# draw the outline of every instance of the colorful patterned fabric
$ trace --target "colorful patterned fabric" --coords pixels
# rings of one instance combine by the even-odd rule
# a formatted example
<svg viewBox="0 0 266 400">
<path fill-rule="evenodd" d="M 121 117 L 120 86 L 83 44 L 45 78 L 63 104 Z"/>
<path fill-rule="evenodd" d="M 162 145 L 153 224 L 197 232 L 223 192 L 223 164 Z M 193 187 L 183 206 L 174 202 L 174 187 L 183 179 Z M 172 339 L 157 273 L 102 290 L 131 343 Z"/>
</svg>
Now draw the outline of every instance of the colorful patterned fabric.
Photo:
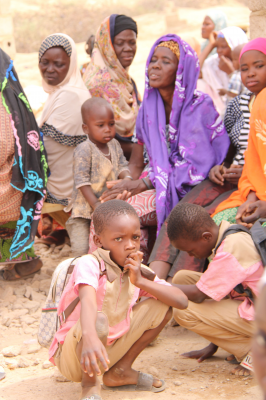
<svg viewBox="0 0 266 400">
<path fill-rule="evenodd" d="M 221 118 L 215 109 L 209 96 L 196 90 L 197 81 L 200 69 L 197 55 L 191 47 L 178 36 L 169 34 L 158 39 L 151 49 L 146 66 L 146 85 L 144 99 L 137 118 L 136 129 L 137 138 L 140 142 L 145 144 L 149 157 L 150 165 L 149 176 L 156 190 L 156 206 L 158 226 L 158 232 L 166 218 L 177 203 L 196 185 L 204 180 L 213 166 L 222 163 L 227 153 L 229 145 L 229 139 Z M 149 86 L 148 67 L 155 49 L 159 43 L 170 40 L 177 42 L 180 50 L 180 58 L 176 74 L 175 87 L 169 125 L 169 137 L 166 139 L 166 119 L 164 105 L 159 90 Z M 166 143 L 170 142 L 170 153 Z"/>
<path fill-rule="evenodd" d="M 246 150 L 248 143 L 248 139 L 250 127 L 249 122 L 250 117 L 250 113 L 249 106 L 250 100 L 253 95 L 251 92 L 236 97 L 230 101 L 227 107 L 225 116 L 224 121 L 225 127 L 232 143 L 236 149 L 236 153 L 233 160 L 233 164 L 238 165 L 244 165 L 245 162 L 244 157 L 244 153 Z"/>
<path fill-rule="evenodd" d="M 236 218 L 238 207 L 234 207 L 234 208 L 227 209 L 222 211 L 215 215 L 213 217 L 214 222 L 219 226 L 223 220 L 226 221 L 227 221 L 231 224 L 236 224 Z"/>
<path fill-rule="evenodd" d="M 68 204 L 68 199 L 58 199 L 55 197 L 47 190 L 47 196 L 45 202 L 45 203 L 56 204 L 61 204 L 63 206 L 67 206 Z"/>
<path fill-rule="evenodd" d="M 63 133 L 58 130 L 53 126 L 46 123 L 44 123 L 42 127 L 42 132 L 44 136 L 48 136 L 52 138 L 58 143 L 62 144 L 66 146 L 76 147 L 79 144 L 83 142 L 87 139 L 87 135 L 83 135 L 75 136 L 67 135 Z"/>
<path fill-rule="evenodd" d="M 17 221 L 12 221 L 7 223 L 0 226 L 0 263 L 9 263 L 13 261 L 15 262 L 30 261 L 36 257 L 33 246 L 30 247 L 16 256 L 11 258 L 11 248 L 14 236 L 16 232 L 17 225 Z"/>
<path fill-rule="evenodd" d="M 69 57 L 71 57 L 72 51 L 71 43 L 70 42 L 67 38 L 60 35 L 55 34 L 50 36 L 49 36 L 43 41 L 39 50 L 39 61 L 45 52 L 50 48 L 59 46 L 63 47 Z"/>
<path fill-rule="evenodd" d="M 114 20 L 117 15 L 111 15 L 102 22 L 96 34 L 94 49 L 92 55 L 91 61 L 83 77 L 85 83 L 92 96 L 105 98 L 112 106 L 115 115 L 116 131 L 120 136 L 127 137 L 132 137 L 138 112 L 138 100 L 131 77 L 129 76 L 128 69 L 124 69 L 118 60 L 111 41 L 111 28 L 114 29 Z"/>
<path fill-rule="evenodd" d="M 176 56 L 179 61 L 180 53 L 179 47 L 177 42 L 171 41 L 164 41 L 166 42 L 161 42 L 157 47 L 157 48 L 161 47 L 165 47 L 170 49 Z"/>
<path fill-rule="evenodd" d="M 265 112 L 266 92 L 266 87 L 256 96 L 256 99 L 252 108 L 250 120 L 250 130 L 247 149 L 245 153 L 245 163 L 241 177 L 238 183 L 238 190 L 231 195 L 228 200 L 220 204 L 215 211 L 215 214 L 226 209 L 230 209 L 242 205 L 247 199 L 250 192 L 254 192 L 259 200 L 266 201 L 266 146 L 265 148 L 266 140 L 266 116 Z"/>
<path fill-rule="evenodd" d="M 0 153 L 0 224 L 3 224 L 9 221 L 14 221 L 19 219 L 20 215 L 20 206 L 23 195 L 21 191 L 16 190 L 11 184 L 12 174 L 12 170 L 14 162 L 15 146 L 15 137 L 14 137 L 10 119 L 8 114 L 3 104 L 2 98 L 0 95 L 0 142 L 1 146 Z"/>
<path fill-rule="evenodd" d="M 13 63 L 9 56 L 0 49 L 0 85 L 2 101 L 10 120 L 11 125 L 15 141 L 15 150 L 11 184 L 14 189 L 23 193 L 20 209 L 20 216 L 16 225 L 16 231 L 9 249 L 12 260 L 32 246 L 37 229 L 43 203 L 43 199 L 46 193 L 47 173 L 48 166 L 46 160 L 44 149 L 37 124 L 32 111 L 18 79 Z"/>
</svg>

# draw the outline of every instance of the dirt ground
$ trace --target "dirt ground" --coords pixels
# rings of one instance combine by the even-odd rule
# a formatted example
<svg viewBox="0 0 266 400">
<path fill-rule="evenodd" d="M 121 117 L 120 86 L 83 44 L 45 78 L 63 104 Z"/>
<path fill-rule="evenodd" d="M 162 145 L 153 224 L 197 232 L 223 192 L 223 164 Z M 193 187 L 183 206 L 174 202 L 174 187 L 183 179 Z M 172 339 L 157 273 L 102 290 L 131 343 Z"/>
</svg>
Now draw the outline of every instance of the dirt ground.
<svg viewBox="0 0 266 400">
<path fill-rule="evenodd" d="M 59 262 L 66 259 L 70 248 L 66 245 L 60 251 L 54 248 L 53 253 L 43 249 L 37 251 L 41 256 L 44 265 L 40 273 L 31 278 L 15 282 L 8 282 L 0 281 L 0 365 L 6 370 L 6 378 L 0 382 L 0 400 L 7 400 L 45 400 L 49 399 L 58 400 L 80 400 L 80 384 L 62 381 L 62 376 L 58 373 L 57 368 L 48 363 L 48 350 L 39 346 L 37 342 L 38 323 L 44 301 L 49 289 L 52 274 Z M 173 327 L 169 324 L 163 331 L 154 345 L 145 349 L 134 364 L 134 368 L 141 371 L 151 373 L 165 380 L 168 388 L 163 392 L 154 394 L 147 392 L 130 392 L 118 393 L 103 391 L 102 396 L 103 400 L 150 400 L 155 399 L 162 400 L 178 398 L 180 400 L 198 400 L 202 399 L 215 400 L 221 398 L 229 400 L 257 400 L 261 398 L 261 393 L 254 377 L 237 377 L 231 374 L 232 366 L 225 361 L 227 353 L 220 349 L 214 357 L 200 364 L 195 360 L 189 360 L 181 357 L 182 352 L 203 348 L 208 343 L 203 338 L 181 327 Z M 14 356 L 10 357 L 2 355 L 10 345 Z"/>
<path fill-rule="evenodd" d="M 38 323 L 43 305 L 50 283 L 52 274 L 59 262 L 67 258 L 68 252 L 67 248 L 41 255 L 44 265 L 41 273 L 32 278 L 15 283 L 0 281 L 0 366 L 3 366 L 6 372 L 6 378 L 0 382 L 0 399 L 7 400 L 48 400 L 72 400 L 80 398 L 80 385 L 72 382 L 63 382 L 55 367 L 44 364 L 48 357 L 48 350 L 38 347 L 37 338 Z M 188 360 L 181 357 L 181 353 L 204 347 L 208 342 L 185 328 L 166 326 L 154 346 L 150 346 L 139 356 L 134 365 L 137 370 L 156 374 L 167 382 L 167 388 L 163 393 L 153 394 L 148 392 L 130 393 L 116 393 L 103 391 L 102 396 L 103 400 L 137 400 L 164 399 L 195 400 L 206 399 L 213 400 L 221 398 L 229 400 L 257 400 L 261 398 L 261 392 L 254 378 L 236 377 L 229 373 L 233 367 L 224 360 L 227 354 L 220 349 L 215 356 L 201 364 L 194 360 Z M 130 72 L 138 85 L 141 94 L 144 90 L 144 78 L 145 62 L 151 46 L 157 37 L 167 32 L 174 32 L 184 37 L 194 36 L 200 39 L 200 25 L 207 11 L 203 9 L 179 8 L 178 12 L 163 15 L 151 14 L 136 18 L 139 26 L 138 51 Z M 37 65 L 37 53 L 16 55 L 15 64 L 21 81 L 24 87 L 41 86 L 41 81 Z M 230 25 L 248 25 L 249 9 L 232 0 L 230 4 L 221 8 L 227 13 Z M 40 91 L 30 97 L 33 107 L 36 111 L 44 100 Z M 77 46 L 80 65 L 88 59 L 84 51 L 84 43 L 79 43 Z M 18 356 L 8 357 L 1 356 L 1 351 L 8 346 L 17 346 L 12 349 Z M 10 370 L 12 362 L 16 368 Z"/>
</svg>

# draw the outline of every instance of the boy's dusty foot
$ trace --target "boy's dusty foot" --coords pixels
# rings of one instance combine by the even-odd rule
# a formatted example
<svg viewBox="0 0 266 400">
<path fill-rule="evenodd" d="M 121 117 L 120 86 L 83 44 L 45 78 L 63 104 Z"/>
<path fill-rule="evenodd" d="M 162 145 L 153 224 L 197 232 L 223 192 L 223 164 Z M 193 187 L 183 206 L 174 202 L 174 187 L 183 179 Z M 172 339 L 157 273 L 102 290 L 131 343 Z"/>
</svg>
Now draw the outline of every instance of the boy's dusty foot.
<svg viewBox="0 0 266 400">
<path fill-rule="evenodd" d="M 218 348 L 218 346 L 217 346 L 212 343 L 211 342 L 208 346 L 202 349 L 197 351 L 193 351 L 186 353 L 181 354 L 181 356 L 188 358 L 195 359 L 197 359 L 199 363 L 200 363 L 209 358 L 212 357 L 213 354 L 215 354 Z"/>
<path fill-rule="evenodd" d="M 96 394 L 100 396 L 101 392 L 101 387 L 99 379 L 97 379 L 96 383 L 83 382 L 81 383 L 82 389 L 82 391 L 80 399 L 85 399 L 83 398 L 89 397 Z"/>
<path fill-rule="evenodd" d="M 125 369 L 115 366 L 115 368 L 113 367 L 108 371 L 104 373 L 103 378 L 103 382 L 105 386 L 111 387 L 127 385 L 136 385 L 138 381 L 139 373 L 138 371 L 134 370 L 131 368 L 125 370 Z M 162 384 L 161 380 L 154 378 L 153 382 L 153 386 L 157 388 L 161 387 L 163 385 Z"/>
<path fill-rule="evenodd" d="M 252 371 L 247 369 L 240 365 L 236 367 L 230 372 L 233 374 L 237 376 L 253 376 L 253 372 Z"/>
</svg>

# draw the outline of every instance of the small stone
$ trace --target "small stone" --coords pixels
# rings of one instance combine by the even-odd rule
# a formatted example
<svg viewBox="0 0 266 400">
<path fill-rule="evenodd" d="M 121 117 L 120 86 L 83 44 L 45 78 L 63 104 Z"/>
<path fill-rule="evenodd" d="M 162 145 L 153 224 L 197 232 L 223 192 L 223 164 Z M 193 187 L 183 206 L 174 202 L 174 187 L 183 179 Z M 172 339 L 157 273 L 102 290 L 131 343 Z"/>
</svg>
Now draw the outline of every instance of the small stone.
<svg viewBox="0 0 266 400">
<path fill-rule="evenodd" d="M 175 386 L 179 386 L 183 384 L 182 383 L 181 381 L 175 381 L 173 382 Z"/>
<path fill-rule="evenodd" d="M 1 353 L 0 356 L 0 367 L 5 367 L 6 365 L 6 361 L 3 355 Z"/>
<path fill-rule="evenodd" d="M 179 354 L 179 351 L 177 350 L 175 350 L 174 353 Z"/>
<path fill-rule="evenodd" d="M 30 366 L 30 361 L 27 359 L 23 357 L 20 357 L 18 361 L 18 367 L 21 368 L 26 368 Z"/>
<path fill-rule="evenodd" d="M 176 395 L 177 393 L 173 391 L 171 393 L 172 395 Z"/>
<path fill-rule="evenodd" d="M 38 352 L 41 348 L 41 346 L 37 343 L 35 344 L 33 344 L 29 346 L 27 350 L 27 354 L 33 354 Z"/>
<path fill-rule="evenodd" d="M 43 279 L 45 280 L 41 280 L 40 283 L 40 291 L 46 292 L 46 290 L 50 288 L 51 280 L 52 279 Z"/>
<path fill-rule="evenodd" d="M 21 302 L 16 301 L 13 305 L 13 312 L 15 310 L 24 309 L 23 304 L 22 306 Z"/>
<path fill-rule="evenodd" d="M 22 350 L 21 346 L 15 345 L 14 345 L 2 349 L 1 354 L 6 357 L 15 357 L 21 354 L 21 350 Z"/>
<path fill-rule="evenodd" d="M 7 286 L 4 290 L 4 291 L 0 293 L 1 297 L 1 299 L 6 300 L 8 297 L 12 296 L 14 292 L 13 293 L 13 288 L 11 286 Z"/>
<path fill-rule="evenodd" d="M 1 365 L 0 367 L 0 381 L 4 379 L 6 375 L 3 367 Z"/>
<path fill-rule="evenodd" d="M 160 375 L 158 369 L 153 366 L 150 366 L 147 370 L 149 374 L 153 375 L 154 377 L 159 378 Z"/>
<path fill-rule="evenodd" d="M 69 380 L 65 377 L 58 371 L 55 371 L 54 375 L 53 376 L 57 382 L 72 382 Z"/>
<path fill-rule="evenodd" d="M 195 372 L 196 370 L 197 369 L 192 369 L 191 372 Z"/>
<path fill-rule="evenodd" d="M 35 280 L 34 283 L 33 281 L 31 285 L 32 289 L 33 289 L 37 291 L 39 290 L 40 286 L 40 281 L 39 280 Z"/>
<path fill-rule="evenodd" d="M 33 366 L 39 365 L 42 361 L 40 358 L 36 358 L 33 363 Z"/>
<path fill-rule="evenodd" d="M 36 301 L 40 303 L 42 303 L 46 301 L 46 296 L 45 296 L 41 293 L 35 292 L 37 291 L 32 291 L 32 295 L 31 299 L 34 301 Z"/>
<path fill-rule="evenodd" d="M 18 361 L 16 360 L 11 359 L 7 359 L 6 362 L 7 367 L 10 369 L 14 369 L 18 368 Z"/>
<path fill-rule="evenodd" d="M 30 327 L 28 326 L 24 328 L 23 331 L 24 333 L 28 335 L 33 333 L 33 329 Z"/>
<path fill-rule="evenodd" d="M 23 322 L 27 324 L 27 325 L 31 325 L 32 324 L 36 321 L 35 318 L 31 317 L 33 316 L 27 315 L 23 315 L 25 316 L 20 317 L 20 320 L 23 324 Z"/>
<path fill-rule="evenodd" d="M 11 295 L 7 297 L 6 296 L 5 301 L 7 301 L 7 302 L 12 304 L 16 302 L 17 298 L 15 295 Z"/>
<path fill-rule="evenodd" d="M 174 366 L 173 368 L 172 366 L 172 370 L 177 371 L 178 371 L 178 368 Z"/>
<path fill-rule="evenodd" d="M 27 299 L 24 300 L 26 300 L 23 304 L 24 308 L 28 309 L 30 313 L 33 313 L 37 311 L 40 306 L 40 303 L 36 301 L 31 301 Z"/>
<path fill-rule="evenodd" d="M 7 316 L 2 317 L 1 324 L 7 327 L 9 327 L 12 321 L 13 320 L 9 317 L 11 316 L 5 315 Z"/>
<path fill-rule="evenodd" d="M 30 312 L 26 309 L 16 309 L 18 310 L 14 310 L 12 314 L 13 314 L 14 319 L 20 317 L 27 315 Z"/>
<path fill-rule="evenodd" d="M 42 367 L 43 369 L 47 369 L 50 368 L 55 366 L 48 360 L 47 360 L 43 362 Z"/>
<path fill-rule="evenodd" d="M 16 288 L 14 288 L 14 293 L 15 295 L 20 297 L 24 296 L 24 295 L 26 291 L 26 286 L 24 285 L 22 286 L 20 286 Z"/>
<path fill-rule="evenodd" d="M 32 293 L 32 288 L 30 286 L 26 286 L 26 291 L 24 295 L 24 297 L 25 297 L 31 300 L 32 298 L 31 299 Z"/>
</svg>

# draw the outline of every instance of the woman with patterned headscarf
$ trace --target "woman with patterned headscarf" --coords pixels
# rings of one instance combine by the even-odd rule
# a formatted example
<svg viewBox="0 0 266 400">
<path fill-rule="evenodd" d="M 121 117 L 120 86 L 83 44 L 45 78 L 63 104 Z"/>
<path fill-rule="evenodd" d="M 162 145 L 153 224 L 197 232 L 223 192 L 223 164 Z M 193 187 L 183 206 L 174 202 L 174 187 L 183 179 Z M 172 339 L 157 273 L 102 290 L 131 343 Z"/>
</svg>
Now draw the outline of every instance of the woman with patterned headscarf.
<svg viewBox="0 0 266 400">
<path fill-rule="evenodd" d="M 196 90 L 197 80 L 200 68 L 198 58 L 196 54 L 189 45 L 176 35 L 169 34 L 158 39 L 153 46 L 148 57 L 146 71 L 146 85 L 143 102 L 138 115 L 136 129 L 137 143 L 134 144 L 129 166 L 135 180 L 121 183 L 109 182 L 107 186 L 111 188 L 100 197 L 105 201 L 122 194 L 126 191 L 133 196 L 152 188 L 156 189 L 156 208 L 158 232 L 172 209 L 192 188 L 207 178 L 210 169 L 217 163 L 223 162 L 229 146 L 229 139 L 222 121 L 214 107 L 213 103 L 209 96 Z M 147 176 L 142 175 L 138 180 L 144 167 L 143 156 L 144 149 L 149 163 Z"/>
<path fill-rule="evenodd" d="M 48 168 L 43 144 L 37 124 L 30 106 L 21 86 L 12 61 L 7 54 L 0 49 L 0 178 L 0 272 L 3 280 L 14 280 L 27 277 L 36 272 L 43 266 L 41 260 L 35 256 L 33 245 L 35 236 L 40 218 L 43 201 L 46 192 L 47 172 Z"/>
<path fill-rule="evenodd" d="M 135 83 L 129 74 L 129 68 L 133 61 L 136 52 L 137 26 L 136 22 L 129 16 L 113 14 L 102 22 L 96 34 L 94 48 L 90 64 L 84 74 L 83 78 L 86 85 L 92 96 L 105 98 L 112 106 L 114 111 L 116 126 L 116 138 L 120 143 L 126 157 L 129 158 L 132 150 L 132 138 L 134 130 L 140 102 L 138 96 L 137 88 Z"/>
<path fill-rule="evenodd" d="M 49 36 L 42 42 L 39 52 L 39 67 L 42 77 L 42 84 L 44 89 L 49 95 L 44 107 L 42 115 L 39 122 L 39 125 L 44 137 L 44 143 L 48 158 L 48 163 L 50 171 L 47 187 L 47 197 L 44 204 L 43 213 L 47 213 L 53 217 L 60 225 L 64 226 L 68 216 L 63 210 L 72 194 L 73 186 L 73 153 L 76 146 L 88 138 L 83 132 L 82 127 L 81 106 L 90 96 L 90 95 L 84 84 L 78 67 L 76 47 L 74 41 L 68 36 L 64 34 L 58 33 Z"/>
</svg>

